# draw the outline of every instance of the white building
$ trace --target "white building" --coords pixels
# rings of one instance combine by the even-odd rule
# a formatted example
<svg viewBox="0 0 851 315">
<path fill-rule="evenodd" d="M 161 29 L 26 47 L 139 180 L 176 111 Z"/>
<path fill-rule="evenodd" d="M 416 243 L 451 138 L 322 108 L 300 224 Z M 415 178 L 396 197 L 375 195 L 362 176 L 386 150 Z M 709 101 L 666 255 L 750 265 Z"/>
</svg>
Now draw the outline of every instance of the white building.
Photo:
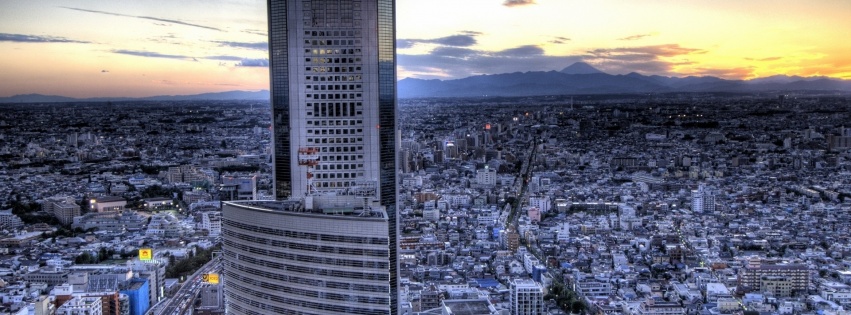
<svg viewBox="0 0 851 315">
<path fill-rule="evenodd" d="M 56 311 L 55 315 L 99 315 L 103 314 L 102 301 L 100 297 L 79 297 L 75 296 L 75 297 L 61 305 Z"/>
<path fill-rule="evenodd" d="M 544 291 L 540 284 L 532 280 L 526 279 L 516 279 L 511 282 L 510 305 L 510 314 L 515 315 L 535 315 L 544 314 L 545 308 L 543 296 L 544 296 Z"/>
<path fill-rule="evenodd" d="M 692 190 L 692 211 L 699 213 L 707 212 L 711 213 L 715 212 L 715 196 L 713 191 L 707 188 L 702 184 L 700 184 L 697 190 Z"/>
<path fill-rule="evenodd" d="M 495 169 L 491 169 L 486 165 L 484 169 L 477 170 L 476 175 L 476 180 L 477 184 L 482 186 L 491 187 L 495 186 L 497 182 L 497 173 Z"/>
<path fill-rule="evenodd" d="M 549 212 L 551 208 L 552 204 L 550 197 L 546 195 L 540 196 L 531 196 L 529 199 L 529 203 L 530 207 L 535 207 L 539 209 L 541 214 L 545 214 Z"/>
<path fill-rule="evenodd" d="M 431 200 L 424 203 L 423 218 L 426 220 L 433 222 L 439 221 L 440 217 L 440 211 L 436 206 L 436 205 L 435 201 Z"/>
</svg>

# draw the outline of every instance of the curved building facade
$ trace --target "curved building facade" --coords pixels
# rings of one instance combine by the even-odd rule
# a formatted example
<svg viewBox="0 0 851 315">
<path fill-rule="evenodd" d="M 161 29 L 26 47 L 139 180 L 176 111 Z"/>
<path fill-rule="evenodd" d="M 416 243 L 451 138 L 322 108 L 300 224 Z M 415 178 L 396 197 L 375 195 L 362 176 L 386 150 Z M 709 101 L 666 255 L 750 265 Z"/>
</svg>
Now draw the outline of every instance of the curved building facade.
<svg viewBox="0 0 851 315">
<path fill-rule="evenodd" d="M 223 249 L 227 314 L 265 315 L 270 314 L 314 314 L 318 315 L 351 314 L 391 314 L 390 289 L 390 259 L 387 212 L 353 207 L 316 207 L 312 210 L 306 210 L 302 201 L 264 201 L 260 202 L 225 202 L 222 211 Z"/>
</svg>

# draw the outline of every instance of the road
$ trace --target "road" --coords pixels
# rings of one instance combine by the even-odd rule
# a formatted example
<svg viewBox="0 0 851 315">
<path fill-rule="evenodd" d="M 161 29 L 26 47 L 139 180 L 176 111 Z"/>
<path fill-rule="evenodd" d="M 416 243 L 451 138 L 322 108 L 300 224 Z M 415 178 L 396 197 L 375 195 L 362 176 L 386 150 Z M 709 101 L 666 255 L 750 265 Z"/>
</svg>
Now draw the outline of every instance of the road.
<svg viewBox="0 0 851 315">
<path fill-rule="evenodd" d="M 221 274 L 222 267 L 221 263 L 221 259 L 217 257 L 212 259 L 206 264 L 200 268 L 183 282 L 179 290 L 170 298 L 164 300 L 157 304 L 148 311 L 145 315 L 179 315 L 186 314 L 189 309 L 193 306 L 196 297 L 205 284 L 202 280 L 202 274 L 214 273 Z"/>
</svg>

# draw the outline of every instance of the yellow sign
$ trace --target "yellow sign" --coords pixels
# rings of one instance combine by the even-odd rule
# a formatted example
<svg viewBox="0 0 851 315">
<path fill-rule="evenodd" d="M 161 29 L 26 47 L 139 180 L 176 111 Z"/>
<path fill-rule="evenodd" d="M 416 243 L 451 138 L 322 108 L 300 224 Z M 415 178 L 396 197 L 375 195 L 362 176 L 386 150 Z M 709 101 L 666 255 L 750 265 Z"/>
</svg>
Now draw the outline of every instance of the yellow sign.
<svg viewBox="0 0 851 315">
<path fill-rule="evenodd" d="M 202 277 L 202 281 L 206 283 L 213 284 L 218 284 L 219 282 L 219 275 L 215 273 L 212 273 L 208 274 L 203 274 Z"/>
<path fill-rule="evenodd" d="M 149 248 L 141 248 L 143 249 L 139 249 L 139 259 L 142 261 L 148 261 L 152 260 L 153 256 L 153 250 Z"/>
</svg>

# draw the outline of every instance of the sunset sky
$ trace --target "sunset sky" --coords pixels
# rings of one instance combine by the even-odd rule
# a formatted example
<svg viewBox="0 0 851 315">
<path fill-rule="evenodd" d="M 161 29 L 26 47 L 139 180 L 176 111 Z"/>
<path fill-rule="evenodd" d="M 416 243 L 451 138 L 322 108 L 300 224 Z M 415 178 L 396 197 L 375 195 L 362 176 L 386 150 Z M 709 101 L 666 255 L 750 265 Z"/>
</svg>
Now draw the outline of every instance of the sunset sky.
<svg viewBox="0 0 851 315">
<path fill-rule="evenodd" d="M 399 79 L 408 77 L 450 79 L 479 74 L 559 70 L 579 60 L 612 74 L 640 73 L 672 76 L 709 75 L 730 79 L 744 79 L 777 75 L 828 76 L 851 80 L 851 1 L 839 0 L 699 0 L 397 0 L 397 46 Z M 266 10 L 265 0 L 114 0 L 4 0 L 0 8 L 0 97 L 32 93 L 82 97 L 142 96 L 268 89 Z"/>
</svg>

